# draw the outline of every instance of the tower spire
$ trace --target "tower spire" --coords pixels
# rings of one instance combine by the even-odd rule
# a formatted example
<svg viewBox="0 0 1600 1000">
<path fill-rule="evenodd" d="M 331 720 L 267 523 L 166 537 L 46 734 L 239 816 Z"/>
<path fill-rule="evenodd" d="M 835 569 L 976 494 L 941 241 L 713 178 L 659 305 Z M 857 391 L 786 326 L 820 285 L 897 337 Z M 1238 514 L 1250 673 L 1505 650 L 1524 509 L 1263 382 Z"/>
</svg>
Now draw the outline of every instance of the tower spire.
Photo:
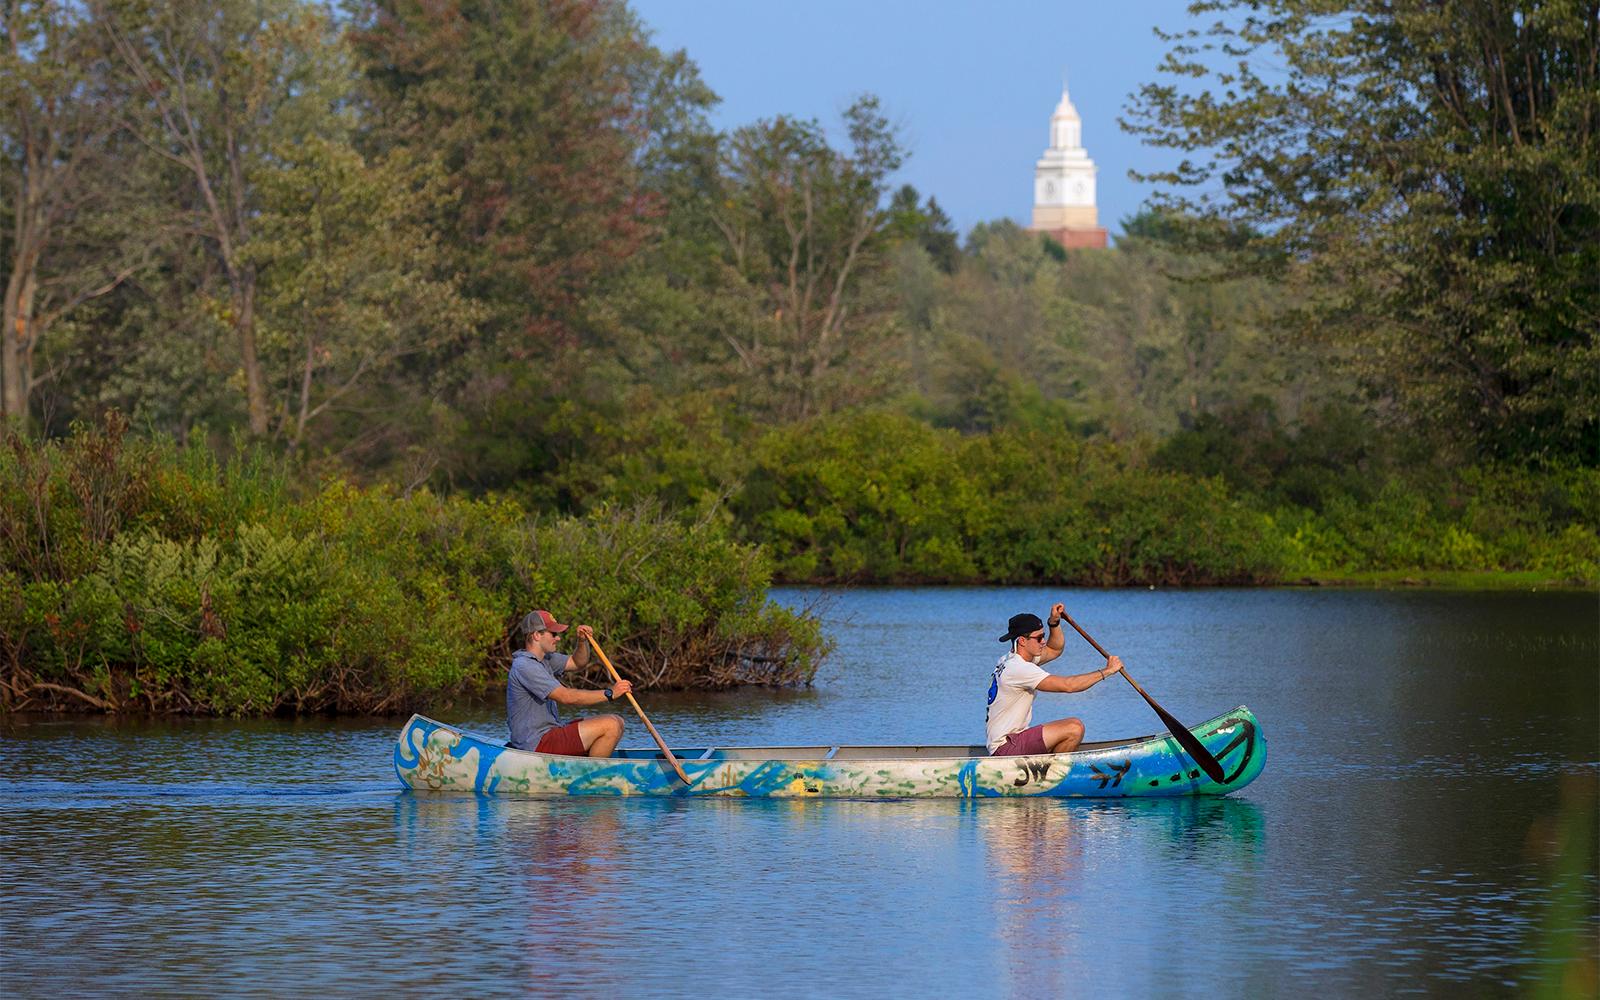
<svg viewBox="0 0 1600 1000">
<path fill-rule="evenodd" d="M 1098 225 L 1095 193 L 1097 169 L 1082 145 L 1082 121 L 1071 98 L 1064 68 L 1061 97 L 1050 119 L 1050 144 L 1036 165 L 1034 210 L 1031 229 L 1048 233 L 1065 247 L 1106 247 L 1107 232 Z"/>
</svg>

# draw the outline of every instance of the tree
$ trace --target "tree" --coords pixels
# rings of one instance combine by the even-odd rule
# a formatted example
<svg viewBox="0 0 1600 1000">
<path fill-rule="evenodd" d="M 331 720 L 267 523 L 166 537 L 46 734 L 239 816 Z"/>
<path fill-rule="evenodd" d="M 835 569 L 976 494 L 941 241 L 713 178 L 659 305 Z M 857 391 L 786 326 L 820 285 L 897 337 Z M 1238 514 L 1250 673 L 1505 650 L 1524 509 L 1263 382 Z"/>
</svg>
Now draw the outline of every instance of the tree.
<svg viewBox="0 0 1600 1000">
<path fill-rule="evenodd" d="M 896 191 L 890 205 L 891 226 L 897 236 L 920 246 L 946 275 L 954 272 L 960 261 L 959 239 L 950 219 L 933 196 L 929 196 L 925 204 L 920 203 L 920 195 L 914 186 L 907 184 Z"/>
<path fill-rule="evenodd" d="M 234 334 L 251 433 L 265 436 L 270 428 L 269 390 L 258 341 L 257 318 L 259 272 L 249 248 L 262 207 L 258 184 L 275 151 L 342 129 L 338 111 L 348 98 L 350 78 L 335 42 L 334 25 L 325 15 L 294 0 L 181 0 L 169 3 L 100 1 L 95 6 L 125 69 L 137 86 L 139 99 L 127 108 L 132 126 L 148 146 L 185 180 L 175 208 L 183 228 L 204 241 L 207 266 L 219 269 L 228 289 L 217 310 Z"/>
<path fill-rule="evenodd" d="M 86 302 L 111 292 L 145 263 L 152 245 L 149 228 L 139 226 L 140 204 L 130 172 L 120 159 L 116 80 L 107 68 L 107 52 L 97 26 L 75 5 L 44 0 L 11 0 L 0 7 L 4 49 L 0 53 L 0 105 L 13 111 L 0 119 L 0 151 L 7 165 L 0 175 L 0 213 L 8 224 L 0 234 L 0 256 L 5 268 L 3 325 L 0 329 L 0 414 L 25 422 L 36 382 L 36 352 L 59 321 Z"/>
<path fill-rule="evenodd" d="M 1070 366 L 1088 385 L 1083 404 L 1116 438 L 1168 435 L 1210 413 L 1231 410 L 1259 397 L 1292 413 L 1306 394 L 1330 391 L 1340 381 L 1330 376 L 1325 355 L 1314 343 L 1275 335 L 1269 321 L 1281 308 L 1279 284 L 1232 271 L 1209 254 L 1188 251 L 1176 237 L 1182 226 L 1149 210 L 1124 221 L 1122 235 L 1113 254 L 1071 254 L 1063 267 L 1063 294 L 1076 305 L 1080 347 Z"/>
<path fill-rule="evenodd" d="M 401 0 L 362 0 L 355 4 L 353 38 L 373 93 L 367 142 L 374 150 L 402 146 L 440 157 L 456 200 L 432 220 L 465 279 L 464 291 L 489 309 L 488 332 L 499 350 L 518 357 L 545 356 L 580 339 L 580 309 L 588 295 L 613 276 L 657 231 L 663 206 L 641 180 L 661 133 L 711 99 L 683 59 L 662 58 L 619 0 L 468 0 L 447 4 L 422 4 Z"/>
<path fill-rule="evenodd" d="M 713 203 L 713 219 L 725 242 L 726 260 L 747 290 L 752 322 L 729 341 L 746 373 L 768 389 L 779 417 L 800 420 L 848 401 L 865 381 L 839 369 L 848 364 L 870 368 L 868 351 L 894 321 L 881 291 L 890 240 L 886 199 L 888 178 L 901 164 L 903 152 L 875 97 L 860 97 L 843 115 L 852 148 L 845 154 L 830 148 L 818 123 L 780 117 L 736 130 L 728 139 L 723 153 L 722 188 Z"/>
<path fill-rule="evenodd" d="M 1348 0 L 1207 0 L 1191 6 L 1195 15 L 1222 15 L 1212 28 L 1177 35 L 1162 72 L 1204 87 L 1164 83 L 1143 86 L 1124 124 L 1150 142 L 1196 155 L 1174 170 L 1148 175 L 1174 186 L 1167 203 L 1196 217 L 1195 233 L 1230 239 L 1249 226 L 1253 260 L 1296 282 L 1306 327 L 1340 336 L 1373 389 L 1395 395 L 1418 422 L 1494 457 L 1600 460 L 1600 234 L 1600 5 L 1590 0 Z"/>
<path fill-rule="evenodd" d="M 1074 400 L 1082 394 L 1082 371 L 1071 363 L 1080 334 L 1079 309 L 1062 294 L 1064 270 L 1047 252 L 1041 237 L 1004 220 L 975 226 L 969 234 L 966 255 L 937 294 L 911 296 L 902 278 L 902 303 L 915 311 L 906 317 L 921 345 L 912 367 L 937 421 L 965 431 L 987 431 L 1018 422 L 1052 424 L 1059 430 L 1068 424 L 1062 408 L 1045 404 L 1046 398 Z"/>
<path fill-rule="evenodd" d="M 432 164 L 414 164 L 405 151 L 394 151 L 370 165 L 353 147 L 338 141 L 316 138 L 278 150 L 259 180 L 262 209 L 246 257 L 259 276 L 260 347 L 272 388 L 279 394 L 277 432 L 293 451 L 304 443 L 310 423 L 378 379 L 399 380 L 403 361 L 467 334 L 479 312 L 459 298 L 453 278 L 439 278 L 440 254 L 436 239 L 418 222 L 445 199 L 443 181 Z"/>
<path fill-rule="evenodd" d="M 1269 321 L 1281 307 L 1278 284 L 1230 272 L 1211 255 L 1189 252 L 1177 238 L 1182 228 L 1158 213 L 1144 213 L 1124 221 L 1124 235 L 1110 252 L 1053 252 L 1043 238 L 1008 221 L 974 226 L 956 273 L 944 277 L 920 250 L 899 255 L 897 291 L 904 321 L 917 345 L 910 363 L 929 418 L 965 431 L 987 431 L 1009 426 L 1103 434 L 1117 441 L 1147 440 L 1168 435 L 1208 413 L 1231 410 L 1259 396 L 1292 419 L 1301 408 L 1350 391 L 1349 381 L 1332 378 L 1318 344 L 1277 339 Z"/>
</svg>

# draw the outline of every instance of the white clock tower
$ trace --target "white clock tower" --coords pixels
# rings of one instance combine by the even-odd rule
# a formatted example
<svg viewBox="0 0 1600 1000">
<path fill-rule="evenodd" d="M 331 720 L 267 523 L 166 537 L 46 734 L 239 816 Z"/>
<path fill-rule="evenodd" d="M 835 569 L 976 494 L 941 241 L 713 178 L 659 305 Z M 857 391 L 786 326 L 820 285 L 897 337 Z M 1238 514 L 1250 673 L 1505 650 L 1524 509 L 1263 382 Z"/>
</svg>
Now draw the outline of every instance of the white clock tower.
<svg viewBox="0 0 1600 1000">
<path fill-rule="evenodd" d="M 1107 231 L 1098 226 L 1096 203 L 1096 167 L 1082 146 L 1082 123 L 1065 87 L 1050 122 L 1050 145 L 1036 165 L 1031 229 L 1049 234 L 1066 248 L 1107 247 Z"/>
</svg>

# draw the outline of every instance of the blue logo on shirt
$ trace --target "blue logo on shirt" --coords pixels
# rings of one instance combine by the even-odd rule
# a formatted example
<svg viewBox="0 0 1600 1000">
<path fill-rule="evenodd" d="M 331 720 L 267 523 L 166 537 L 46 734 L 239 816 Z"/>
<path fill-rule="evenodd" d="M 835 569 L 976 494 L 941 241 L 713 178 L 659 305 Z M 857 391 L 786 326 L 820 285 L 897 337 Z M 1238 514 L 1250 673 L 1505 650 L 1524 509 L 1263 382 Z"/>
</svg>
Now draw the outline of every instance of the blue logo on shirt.
<svg viewBox="0 0 1600 1000">
<path fill-rule="evenodd" d="M 990 686 L 988 692 L 986 706 L 986 722 L 988 717 L 988 708 L 991 708 L 998 695 L 1000 677 L 1007 662 L 1003 658 L 994 670 Z"/>
</svg>

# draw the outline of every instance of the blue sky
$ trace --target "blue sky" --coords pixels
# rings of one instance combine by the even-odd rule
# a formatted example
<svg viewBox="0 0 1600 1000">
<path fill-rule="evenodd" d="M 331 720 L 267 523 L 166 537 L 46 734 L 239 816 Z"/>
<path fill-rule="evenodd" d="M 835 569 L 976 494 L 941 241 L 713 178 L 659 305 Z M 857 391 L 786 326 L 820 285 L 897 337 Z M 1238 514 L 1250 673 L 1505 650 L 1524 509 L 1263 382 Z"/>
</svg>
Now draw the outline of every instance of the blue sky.
<svg viewBox="0 0 1600 1000">
<path fill-rule="evenodd" d="M 1147 0 L 1118 4 L 1081 1 L 976 3 L 953 0 L 808 0 L 786 3 L 725 0 L 630 0 L 662 49 L 685 49 L 723 102 L 713 112 L 713 123 L 725 129 L 781 114 L 818 119 L 837 137 L 838 113 L 863 91 L 878 94 L 911 154 L 897 179 L 937 198 L 964 235 L 977 222 L 1010 218 L 1026 225 L 1031 211 L 1033 168 L 1048 142 L 1048 120 L 1060 96 L 1064 73 L 1084 124 L 1084 146 L 1098 165 L 1099 222 L 1116 234 L 1121 220 L 1139 209 L 1150 189 L 1127 178 L 1127 170 L 1174 162 L 1176 154 L 1146 147 L 1116 125 L 1129 94 L 1152 79 L 1166 48 L 1151 28 L 1173 31 L 1193 25 L 1184 0 Z"/>
</svg>

